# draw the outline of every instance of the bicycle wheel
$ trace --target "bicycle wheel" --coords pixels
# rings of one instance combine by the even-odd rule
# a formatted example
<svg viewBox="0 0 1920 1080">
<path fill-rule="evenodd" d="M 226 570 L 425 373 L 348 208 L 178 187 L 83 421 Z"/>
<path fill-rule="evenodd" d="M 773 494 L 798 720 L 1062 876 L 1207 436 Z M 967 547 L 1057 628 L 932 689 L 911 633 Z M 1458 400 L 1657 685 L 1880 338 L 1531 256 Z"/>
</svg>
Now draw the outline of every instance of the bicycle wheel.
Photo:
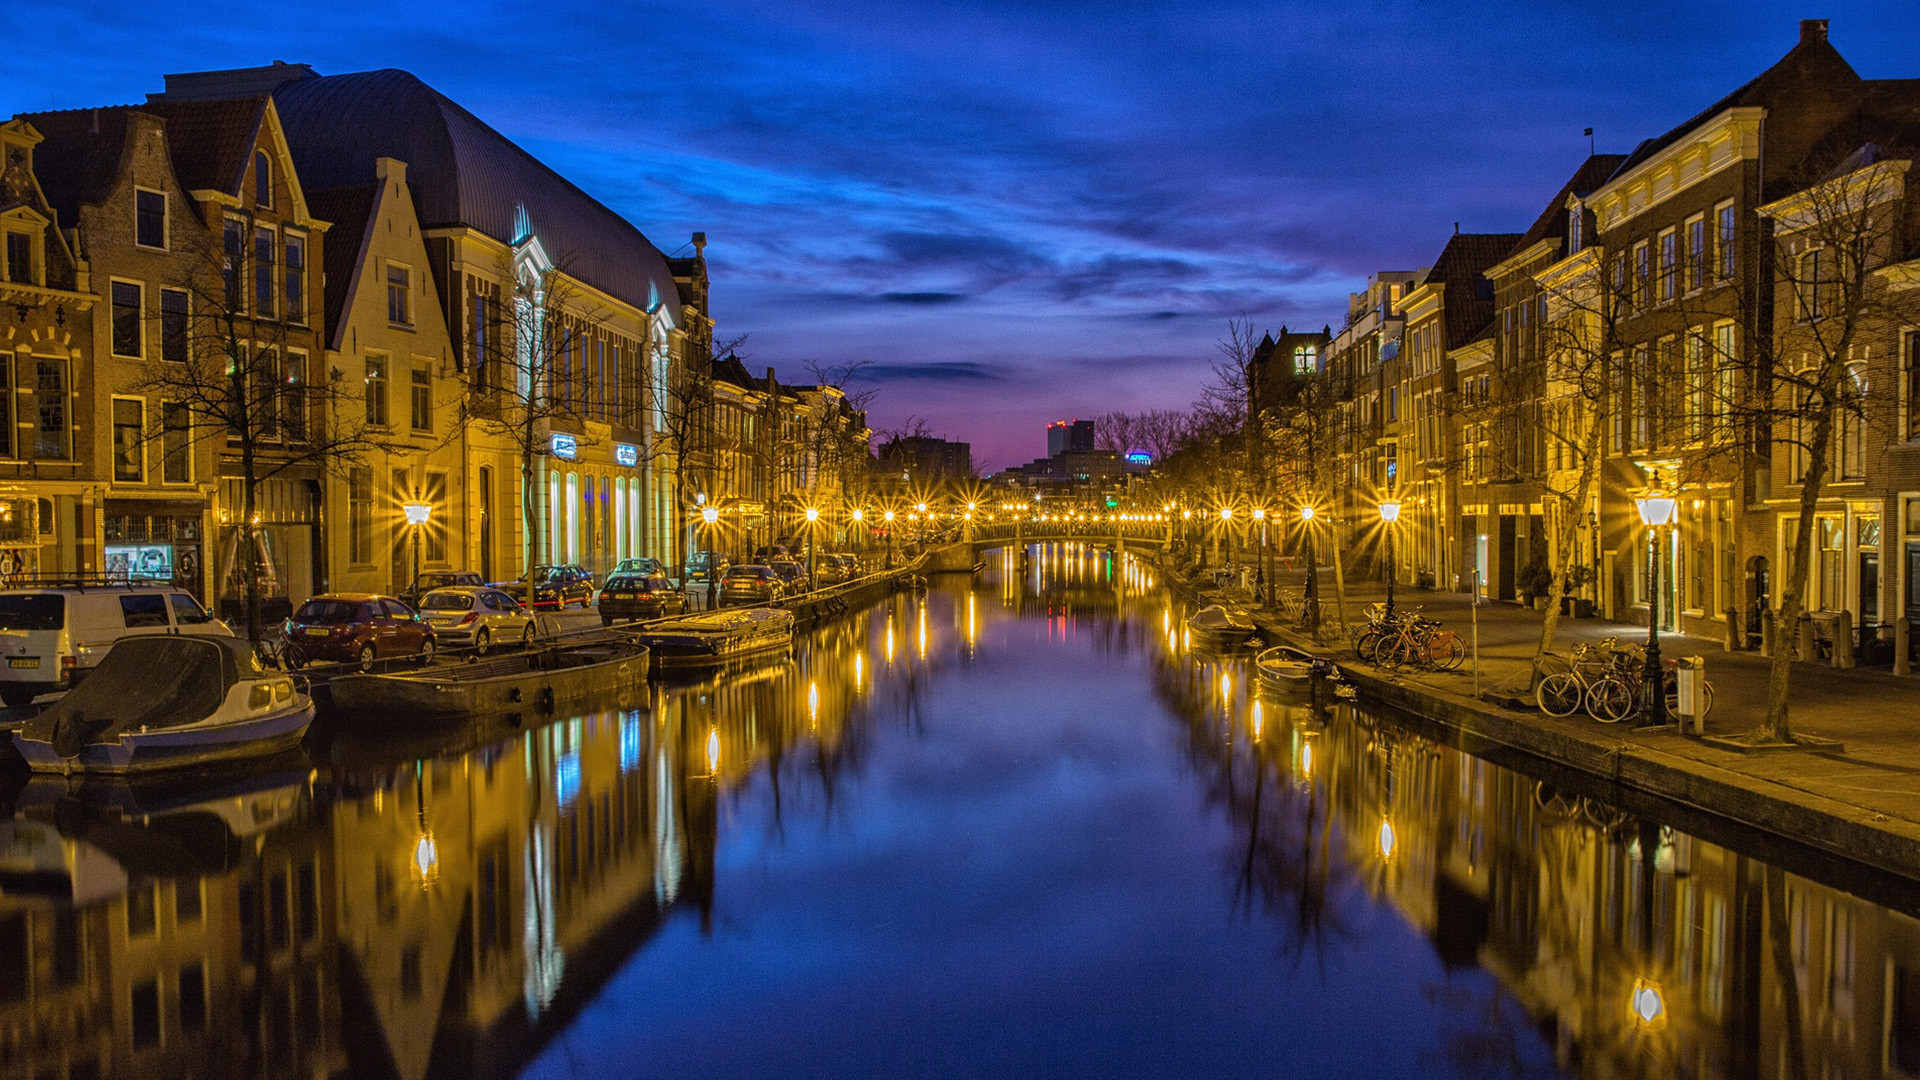
<svg viewBox="0 0 1920 1080">
<path fill-rule="evenodd" d="M 1429 651 L 1435 666 L 1443 670 L 1454 670 L 1459 668 L 1466 658 L 1467 650 L 1457 634 L 1449 635 L 1444 645 L 1435 643 Z"/>
<path fill-rule="evenodd" d="M 1382 636 L 1379 631 L 1370 629 L 1364 632 L 1356 639 L 1354 647 L 1357 657 L 1364 662 L 1371 664 L 1378 664 L 1377 652 L 1382 640 Z"/>
<path fill-rule="evenodd" d="M 1396 670 L 1413 658 L 1414 643 L 1410 637 L 1402 634 L 1384 642 L 1376 648 L 1377 664 L 1389 670 Z"/>
<path fill-rule="evenodd" d="M 1536 702 L 1543 713 L 1558 718 L 1564 718 L 1579 709 L 1582 701 L 1584 689 L 1576 676 L 1566 672 L 1558 672 L 1545 676 L 1536 689 Z"/>
<path fill-rule="evenodd" d="M 1632 713 L 1635 704 L 1632 689 L 1624 682 L 1612 676 L 1592 685 L 1588 690 L 1585 701 L 1586 710 L 1594 720 L 1604 723 L 1617 723 Z"/>
</svg>

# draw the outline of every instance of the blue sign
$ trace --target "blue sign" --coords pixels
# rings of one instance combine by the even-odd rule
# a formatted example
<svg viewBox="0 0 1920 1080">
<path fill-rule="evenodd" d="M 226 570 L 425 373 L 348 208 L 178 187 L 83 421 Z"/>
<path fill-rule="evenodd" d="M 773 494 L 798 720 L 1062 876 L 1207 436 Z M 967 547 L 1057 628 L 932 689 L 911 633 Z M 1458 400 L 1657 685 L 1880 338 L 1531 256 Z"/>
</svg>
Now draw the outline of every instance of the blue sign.
<svg viewBox="0 0 1920 1080">
<path fill-rule="evenodd" d="M 614 447 L 614 454 L 617 464 L 624 466 L 637 466 L 639 460 L 638 447 L 632 444 L 616 443 Z"/>
<path fill-rule="evenodd" d="M 550 451 L 552 455 L 567 460 L 574 460 L 577 456 L 578 448 L 576 436 L 565 433 L 553 433 L 550 438 Z"/>
<path fill-rule="evenodd" d="M 1126 454 L 1126 460 L 1130 463 L 1136 465 L 1151 465 L 1153 461 L 1152 455 L 1148 452 L 1135 450 Z"/>
</svg>

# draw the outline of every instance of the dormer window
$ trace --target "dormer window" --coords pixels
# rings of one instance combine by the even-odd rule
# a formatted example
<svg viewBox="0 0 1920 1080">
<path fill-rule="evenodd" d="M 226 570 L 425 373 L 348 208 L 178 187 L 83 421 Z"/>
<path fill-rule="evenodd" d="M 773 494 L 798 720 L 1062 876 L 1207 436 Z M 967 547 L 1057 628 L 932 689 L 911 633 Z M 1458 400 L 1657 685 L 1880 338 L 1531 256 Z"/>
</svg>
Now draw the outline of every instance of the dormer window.
<svg viewBox="0 0 1920 1080">
<path fill-rule="evenodd" d="M 254 160 L 254 174 L 255 200 L 258 208 L 271 209 L 273 205 L 272 188 L 272 173 L 269 155 L 264 151 L 257 151 Z"/>
<path fill-rule="evenodd" d="M 5 235 L 4 258 L 5 280 L 11 283 L 31 285 L 38 283 L 34 258 L 35 234 L 22 231 L 8 231 Z"/>
<path fill-rule="evenodd" d="M 1583 248 L 1583 215 L 1581 205 L 1576 204 L 1568 208 L 1568 255 L 1577 253 Z"/>
</svg>

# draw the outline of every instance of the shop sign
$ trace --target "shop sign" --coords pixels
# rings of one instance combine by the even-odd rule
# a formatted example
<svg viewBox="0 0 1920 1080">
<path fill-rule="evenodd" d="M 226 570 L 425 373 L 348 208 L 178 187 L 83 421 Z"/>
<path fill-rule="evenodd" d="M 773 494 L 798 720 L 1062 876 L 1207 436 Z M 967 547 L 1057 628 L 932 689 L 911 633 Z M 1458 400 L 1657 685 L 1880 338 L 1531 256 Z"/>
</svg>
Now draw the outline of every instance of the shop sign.
<svg viewBox="0 0 1920 1080">
<path fill-rule="evenodd" d="M 550 453 L 556 457 L 571 461 L 577 457 L 578 447 L 575 435 L 564 433 L 555 433 L 550 436 Z"/>
<path fill-rule="evenodd" d="M 616 461 L 619 465 L 631 467 L 638 465 L 639 455 L 637 446 L 625 443 L 616 443 L 614 447 L 614 454 Z"/>
</svg>

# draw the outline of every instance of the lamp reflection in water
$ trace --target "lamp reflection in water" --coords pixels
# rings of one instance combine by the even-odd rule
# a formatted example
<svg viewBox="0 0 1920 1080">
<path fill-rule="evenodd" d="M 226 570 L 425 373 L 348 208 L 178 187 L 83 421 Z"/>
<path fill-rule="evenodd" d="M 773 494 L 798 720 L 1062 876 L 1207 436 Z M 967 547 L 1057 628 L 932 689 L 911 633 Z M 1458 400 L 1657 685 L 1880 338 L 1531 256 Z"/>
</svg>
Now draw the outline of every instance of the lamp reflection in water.
<svg viewBox="0 0 1920 1080">
<path fill-rule="evenodd" d="M 1635 980 L 1629 1003 L 1632 1016 L 1637 1023 L 1650 1027 L 1655 1026 L 1664 1021 L 1666 1013 L 1663 994 L 1657 984 L 1643 977 Z"/>
<path fill-rule="evenodd" d="M 720 736 L 717 727 L 710 727 L 710 732 L 706 742 L 706 755 L 709 774 L 717 778 L 721 752 Z"/>
<path fill-rule="evenodd" d="M 1383 820 L 1378 833 L 1378 847 L 1383 860 L 1392 860 L 1397 846 L 1397 837 L 1396 832 L 1390 820 Z"/>
</svg>

